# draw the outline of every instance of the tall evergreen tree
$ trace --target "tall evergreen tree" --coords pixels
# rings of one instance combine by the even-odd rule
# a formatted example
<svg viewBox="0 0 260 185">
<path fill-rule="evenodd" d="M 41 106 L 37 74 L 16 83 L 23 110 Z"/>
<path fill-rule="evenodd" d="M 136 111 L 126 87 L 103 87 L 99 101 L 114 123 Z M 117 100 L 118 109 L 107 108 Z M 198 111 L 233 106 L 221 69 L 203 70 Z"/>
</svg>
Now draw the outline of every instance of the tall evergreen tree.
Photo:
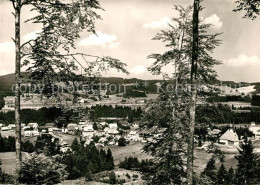
<svg viewBox="0 0 260 185">
<path fill-rule="evenodd" d="M 204 170 L 201 174 L 201 176 L 205 176 L 209 178 L 211 181 L 211 182 L 215 183 L 217 180 L 217 170 L 215 164 L 216 161 L 214 157 L 211 157 L 207 164 L 205 169 Z"/>
<path fill-rule="evenodd" d="M 234 184 L 234 178 L 235 174 L 233 168 L 231 168 L 233 167 L 229 168 L 227 175 L 227 184 Z"/>
<path fill-rule="evenodd" d="M 217 175 L 217 183 L 220 184 L 228 184 L 228 178 L 227 180 L 228 176 L 227 171 L 224 165 L 223 166 L 223 162 L 218 170 Z"/>
<path fill-rule="evenodd" d="M 235 157 L 238 162 L 235 177 L 235 183 L 244 184 L 252 184 L 257 183 L 258 179 L 259 171 L 258 167 L 259 161 L 259 156 L 253 152 L 254 148 L 252 143 L 251 140 L 249 140 L 245 138 L 243 142 L 241 142 L 239 146 L 240 148 L 239 150 L 238 148 L 239 154 L 236 156 Z"/>
</svg>

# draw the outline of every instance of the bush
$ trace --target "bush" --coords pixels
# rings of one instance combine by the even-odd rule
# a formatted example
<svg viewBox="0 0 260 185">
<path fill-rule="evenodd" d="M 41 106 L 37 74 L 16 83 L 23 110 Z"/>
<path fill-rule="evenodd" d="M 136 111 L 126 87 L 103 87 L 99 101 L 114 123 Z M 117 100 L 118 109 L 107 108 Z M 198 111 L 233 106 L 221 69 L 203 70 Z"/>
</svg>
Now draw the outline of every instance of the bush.
<svg viewBox="0 0 260 185">
<path fill-rule="evenodd" d="M 118 140 L 118 146 L 126 146 L 126 139 L 122 137 Z"/>
<path fill-rule="evenodd" d="M 42 157 L 33 155 L 31 159 L 24 161 L 21 165 L 21 169 L 19 173 L 19 183 L 28 184 L 55 184 L 59 183 L 65 179 L 67 175 L 67 174 L 64 169 L 65 169 L 65 166 L 60 164 L 56 162 L 51 158 Z"/>
<path fill-rule="evenodd" d="M 117 180 L 116 181 L 116 176 L 114 172 L 111 172 L 109 176 L 109 180 L 110 184 L 116 184 Z"/>
<path fill-rule="evenodd" d="M 131 178 L 129 174 L 128 173 L 125 175 L 129 180 Z"/>
<path fill-rule="evenodd" d="M 92 181 L 93 179 L 93 177 L 91 171 L 88 170 L 86 173 L 85 177 L 85 181 Z"/>
</svg>

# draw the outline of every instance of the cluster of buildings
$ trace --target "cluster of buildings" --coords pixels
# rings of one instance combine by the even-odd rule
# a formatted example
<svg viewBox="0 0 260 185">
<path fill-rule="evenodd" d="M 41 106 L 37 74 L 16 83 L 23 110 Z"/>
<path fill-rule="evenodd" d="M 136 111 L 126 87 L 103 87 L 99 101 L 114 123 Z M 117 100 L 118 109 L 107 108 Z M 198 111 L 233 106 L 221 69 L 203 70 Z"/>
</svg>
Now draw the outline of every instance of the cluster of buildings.
<svg viewBox="0 0 260 185">
<path fill-rule="evenodd" d="M 29 137 L 36 136 L 40 135 L 40 132 L 38 130 L 38 124 L 36 123 L 28 123 L 27 125 L 23 123 L 21 125 L 21 130 L 22 136 Z M 3 132 L 10 131 L 16 128 L 16 125 L 14 124 L 10 124 L 6 126 L 3 125 L 5 124 L 0 124 L 0 130 Z"/>
<path fill-rule="evenodd" d="M 239 143 L 244 139 L 239 137 L 235 130 L 232 127 L 228 129 L 222 134 L 221 135 L 221 130 L 217 129 L 212 129 L 214 130 L 208 129 L 208 136 L 209 136 L 216 139 L 216 143 L 213 144 L 218 147 L 220 149 L 226 151 L 237 151 L 238 146 L 239 148 Z M 247 138 L 254 142 L 258 140 L 260 140 L 260 126 L 255 124 L 256 123 L 251 123 L 251 124 L 248 128 L 248 130 L 252 132 L 254 136 L 253 137 L 249 137 Z M 210 142 L 206 142 L 200 147 L 196 147 L 199 148 L 207 150 L 212 143 Z"/>
</svg>

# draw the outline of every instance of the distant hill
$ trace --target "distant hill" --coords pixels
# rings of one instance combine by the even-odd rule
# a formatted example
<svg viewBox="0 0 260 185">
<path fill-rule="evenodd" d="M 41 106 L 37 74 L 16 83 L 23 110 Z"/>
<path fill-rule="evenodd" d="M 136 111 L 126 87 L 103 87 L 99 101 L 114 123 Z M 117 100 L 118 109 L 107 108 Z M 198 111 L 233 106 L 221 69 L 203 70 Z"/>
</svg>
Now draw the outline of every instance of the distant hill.
<svg viewBox="0 0 260 185">
<path fill-rule="evenodd" d="M 11 91 L 11 89 L 15 82 L 15 75 L 13 72 L 12 74 L 8 74 L 6 75 L 0 76 L 0 91 Z M 22 71 L 21 76 L 26 78 L 27 76 L 28 78 L 28 73 L 23 72 Z"/>
<path fill-rule="evenodd" d="M 126 84 L 133 84 L 137 82 L 139 83 L 140 87 L 136 89 L 140 90 L 144 90 L 148 92 L 149 93 L 154 92 L 156 89 L 156 83 L 161 83 L 166 81 L 162 80 L 144 80 L 135 78 L 123 79 L 125 78 L 115 77 L 101 77 L 100 80 L 100 82 L 104 83 L 106 82 L 112 84 L 121 84 L 119 85 Z M 12 85 L 13 85 L 15 81 L 15 77 L 14 72 L 13 74 L 9 74 L 1 76 L 0 77 L 0 92 L 3 91 L 11 91 Z M 225 85 L 233 88 L 237 87 L 236 88 L 243 86 L 250 86 L 254 85 L 255 86 L 254 89 L 256 89 L 256 93 L 260 93 L 260 82 L 256 82 L 252 83 L 242 82 L 238 83 L 231 81 L 224 81 L 220 82 L 219 80 L 218 84 L 222 83 L 222 85 Z M 141 86 L 145 83 L 143 82 L 148 82 L 149 86 L 150 87 L 145 89 Z M 24 72 L 20 74 L 25 78 L 28 78 L 29 74 Z"/>
</svg>

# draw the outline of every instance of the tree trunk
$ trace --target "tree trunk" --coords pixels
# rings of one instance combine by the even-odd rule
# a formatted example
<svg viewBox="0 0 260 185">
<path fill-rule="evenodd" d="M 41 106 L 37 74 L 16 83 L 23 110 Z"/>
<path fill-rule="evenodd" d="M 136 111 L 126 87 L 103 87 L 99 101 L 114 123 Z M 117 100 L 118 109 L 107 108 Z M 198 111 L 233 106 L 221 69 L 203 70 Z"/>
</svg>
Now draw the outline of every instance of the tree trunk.
<svg viewBox="0 0 260 185">
<path fill-rule="evenodd" d="M 19 0 L 16 2 L 15 9 L 15 48 L 16 52 L 15 63 L 15 83 L 16 87 L 15 92 L 15 115 L 16 135 L 15 137 L 16 141 L 16 164 L 17 172 L 20 170 L 21 160 L 22 162 L 21 143 L 21 127 L 20 108 L 20 59 L 21 61 L 20 52 L 20 18 L 21 8 L 21 4 L 20 0 Z"/>
<path fill-rule="evenodd" d="M 193 22 L 193 35 L 192 52 L 191 73 L 191 77 L 190 75 L 191 81 L 191 95 L 190 116 L 190 125 L 189 138 L 187 152 L 187 183 L 188 185 L 192 185 L 193 183 L 193 162 L 194 156 L 193 158 L 194 140 L 195 120 L 196 99 L 197 93 L 197 72 L 198 52 L 198 45 L 199 41 L 198 37 L 199 33 L 198 27 L 199 21 L 199 9 L 200 5 L 199 4 L 199 0 L 194 0 Z"/>
</svg>

